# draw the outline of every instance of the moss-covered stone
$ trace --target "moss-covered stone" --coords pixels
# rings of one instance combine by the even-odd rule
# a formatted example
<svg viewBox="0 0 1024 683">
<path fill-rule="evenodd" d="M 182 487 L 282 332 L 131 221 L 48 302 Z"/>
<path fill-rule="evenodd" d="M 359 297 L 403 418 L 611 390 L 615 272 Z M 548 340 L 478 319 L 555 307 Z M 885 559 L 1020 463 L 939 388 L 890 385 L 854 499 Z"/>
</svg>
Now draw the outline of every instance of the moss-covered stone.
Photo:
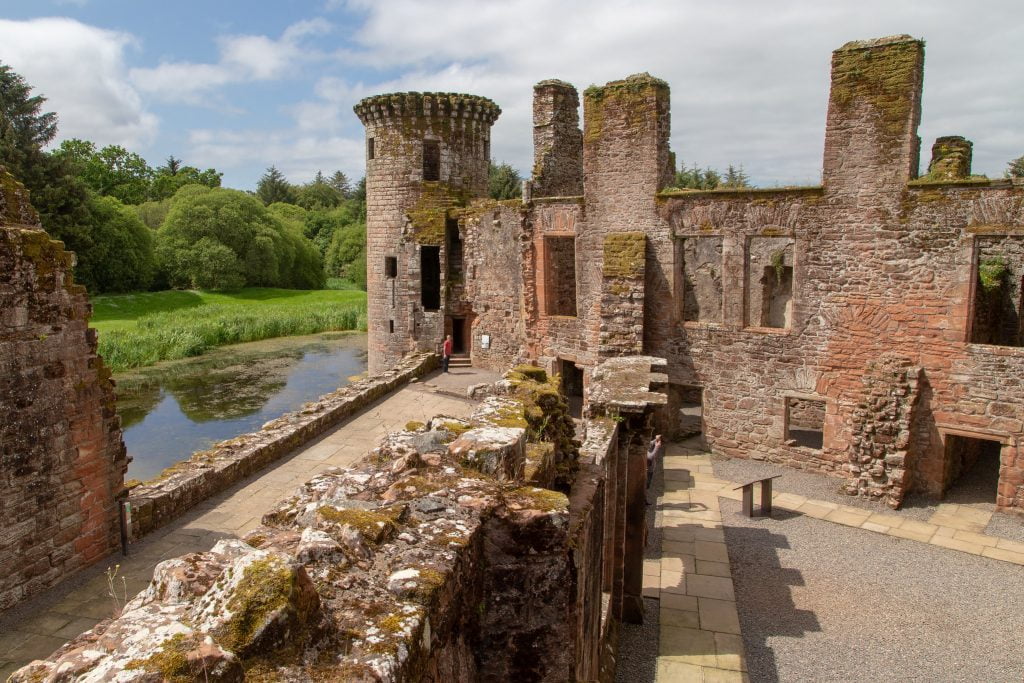
<svg viewBox="0 0 1024 683">
<path fill-rule="evenodd" d="M 643 276 L 645 265 L 645 257 L 646 235 L 641 232 L 622 232 L 607 235 L 604 240 L 603 273 L 605 277 L 639 278 Z"/>
<path fill-rule="evenodd" d="M 354 528 L 368 541 L 374 544 L 379 544 L 394 536 L 406 509 L 402 506 L 392 506 L 369 510 L 354 508 L 346 508 L 342 509 L 327 505 L 316 509 L 319 517 L 333 524 L 350 526 Z"/>
<path fill-rule="evenodd" d="M 908 35 L 902 35 L 871 41 L 859 41 L 848 43 L 833 53 L 832 103 L 841 109 L 848 109 L 860 102 L 868 102 L 877 114 L 879 123 L 883 131 L 892 136 L 902 135 L 908 130 L 916 101 L 907 95 L 907 88 L 916 83 L 923 58 L 923 42 Z"/>
<path fill-rule="evenodd" d="M 441 182 L 423 182 L 422 192 L 417 202 L 407 213 L 412 226 L 414 240 L 420 245 L 433 246 L 443 246 L 445 239 L 447 222 L 453 208 L 466 206 L 467 196 L 465 192 L 458 191 Z"/>
</svg>

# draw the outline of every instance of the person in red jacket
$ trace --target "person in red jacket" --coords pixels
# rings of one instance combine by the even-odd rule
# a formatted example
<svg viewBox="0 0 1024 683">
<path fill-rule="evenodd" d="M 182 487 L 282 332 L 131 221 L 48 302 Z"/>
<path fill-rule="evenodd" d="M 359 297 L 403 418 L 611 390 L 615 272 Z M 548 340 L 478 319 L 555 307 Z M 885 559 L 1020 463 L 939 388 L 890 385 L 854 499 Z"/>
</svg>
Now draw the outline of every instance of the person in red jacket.
<svg viewBox="0 0 1024 683">
<path fill-rule="evenodd" d="M 442 345 L 442 368 L 444 373 L 449 373 L 449 362 L 452 354 L 453 344 L 452 337 L 451 335 L 447 335 Z"/>
</svg>

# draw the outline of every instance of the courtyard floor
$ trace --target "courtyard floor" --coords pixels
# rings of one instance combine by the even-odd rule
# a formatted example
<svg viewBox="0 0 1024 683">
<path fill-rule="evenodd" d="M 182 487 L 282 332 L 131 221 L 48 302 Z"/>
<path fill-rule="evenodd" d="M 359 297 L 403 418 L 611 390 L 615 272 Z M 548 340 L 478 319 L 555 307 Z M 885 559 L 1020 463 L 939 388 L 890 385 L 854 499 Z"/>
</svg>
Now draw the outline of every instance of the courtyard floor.
<svg viewBox="0 0 1024 683">
<path fill-rule="evenodd" d="M 402 429 L 408 421 L 424 421 L 439 414 L 466 418 L 478 403 L 464 398 L 469 385 L 498 380 L 498 374 L 468 367 L 453 369 L 448 375 L 436 372 L 377 401 L 321 438 L 301 448 L 225 492 L 206 501 L 182 517 L 131 545 L 128 558 L 116 555 L 0 615 L 0 681 L 31 660 L 46 657 L 73 638 L 113 614 L 117 607 L 146 587 L 158 562 L 184 554 L 208 550 L 218 539 L 241 536 L 259 524 L 261 517 L 276 501 L 287 496 L 302 483 L 329 467 L 350 465 L 374 448 L 385 433 Z M 106 573 L 119 565 L 111 587 Z"/>
<path fill-rule="evenodd" d="M 661 557 L 645 561 L 645 595 L 658 598 L 659 644 L 656 670 L 638 680 L 676 681 L 1020 681 L 1024 672 L 1024 632 L 1012 626 L 1024 610 L 1024 546 L 1019 542 L 1021 521 L 973 504 L 918 505 L 896 513 L 876 504 L 834 499 L 830 492 L 837 480 L 746 461 L 714 459 L 694 442 L 671 445 L 663 464 L 664 486 L 656 518 L 661 529 Z M 742 516 L 736 483 L 778 472 L 784 475 L 777 481 L 772 518 Z"/>
</svg>

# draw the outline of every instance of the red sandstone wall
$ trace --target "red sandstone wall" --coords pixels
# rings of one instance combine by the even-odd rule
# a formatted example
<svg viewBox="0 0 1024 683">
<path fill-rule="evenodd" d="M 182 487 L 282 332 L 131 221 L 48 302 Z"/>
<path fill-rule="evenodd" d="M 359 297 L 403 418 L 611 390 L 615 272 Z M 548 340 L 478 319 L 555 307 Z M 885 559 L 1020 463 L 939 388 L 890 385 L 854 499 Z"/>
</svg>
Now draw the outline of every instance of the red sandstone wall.
<svg viewBox="0 0 1024 683">
<path fill-rule="evenodd" d="M 0 171 L 5 198 L 0 208 L 0 610 L 10 606 L 113 552 L 119 545 L 117 500 L 127 463 L 109 373 L 96 353 L 96 334 L 86 328 L 91 309 L 83 288 L 71 282 L 73 256 L 38 227 L 23 225 L 31 209 L 15 205 L 11 188 L 18 188 L 7 172 Z"/>
</svg>

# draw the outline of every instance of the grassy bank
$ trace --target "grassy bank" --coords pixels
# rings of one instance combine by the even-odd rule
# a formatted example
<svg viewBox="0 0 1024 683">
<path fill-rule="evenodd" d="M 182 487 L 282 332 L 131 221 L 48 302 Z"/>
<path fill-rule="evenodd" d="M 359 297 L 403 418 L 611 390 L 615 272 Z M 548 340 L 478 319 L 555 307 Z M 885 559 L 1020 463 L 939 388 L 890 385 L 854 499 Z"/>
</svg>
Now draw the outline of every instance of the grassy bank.
<svg viewBox="0 0 1024 683">
<path fill-rule="evenodd" d="M 93 298 L 94 314 L 91 325 L 99 331 L 99 352 L 114 371 L 140 367 L 161 361 L 196 356 L 213 347 L 283 336 L 304 335 L 328 331 L 366 329 L 366 295 L 363 291 L 341 290 L 304 291 L 261 288 L 249 288 L 230 294 L 183 291 L 174 291 L 100 296 Z"/>
</svg>

